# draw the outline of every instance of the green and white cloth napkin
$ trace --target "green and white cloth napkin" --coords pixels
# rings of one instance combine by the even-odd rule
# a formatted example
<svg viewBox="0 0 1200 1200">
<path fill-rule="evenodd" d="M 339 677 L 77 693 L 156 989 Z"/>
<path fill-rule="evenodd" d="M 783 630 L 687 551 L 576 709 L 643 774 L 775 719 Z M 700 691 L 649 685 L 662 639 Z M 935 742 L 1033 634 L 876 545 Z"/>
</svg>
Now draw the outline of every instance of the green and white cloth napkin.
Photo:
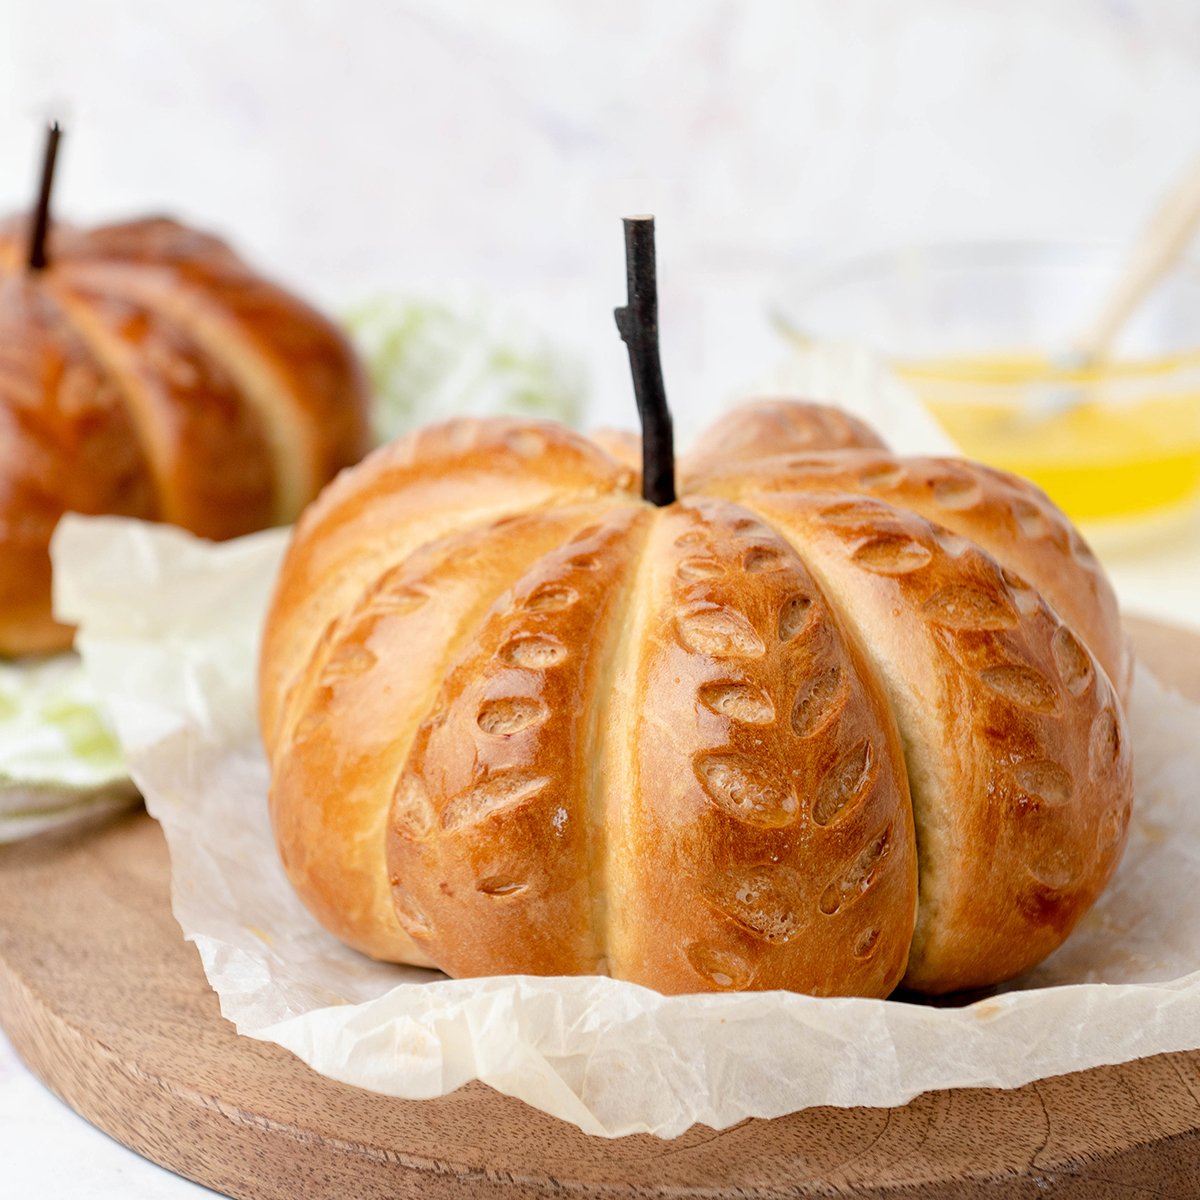
<svg viewBox="0 0 1200 1200">
<path fill-rule="evenodd" d="M 76 654 L 62 654 L 46 660 L 0 663 L 0 842 L 8 842 L 128 806 L 137 798 L 137 790 L 129 779 L 118 746 L 103 717 Z"/>
<path fill-rule="evenodd" d="M 381 443 L 423 423 L 461 415 L 481 416 L 501 413 L 553 419 L 575 426 L 581 418 L 587 394 L 586 373 L 580 362 L 511 312 L 483 298 L 445 300 L 384 294 L 364 303 L 346 315 L 346 325 L 368 365 L 375 397 L 375 434 Z"/>
</svg>

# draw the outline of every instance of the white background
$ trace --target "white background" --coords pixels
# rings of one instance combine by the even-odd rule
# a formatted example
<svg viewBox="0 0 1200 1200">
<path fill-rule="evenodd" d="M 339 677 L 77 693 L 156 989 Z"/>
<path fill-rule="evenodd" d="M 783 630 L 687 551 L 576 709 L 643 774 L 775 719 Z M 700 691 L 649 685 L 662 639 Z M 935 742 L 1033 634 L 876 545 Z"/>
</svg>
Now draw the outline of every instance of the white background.
<svg viewBox="0 0 1200 1200">
<path fill-rule="evenodd" d="M 165 209 L 225 232 L 265 267 L 335 305 L 377 289 L 439 289 L 464 283 L 518 304 L 539 324 L 589 356 L 599 414 L 628 412 L 628 381 L 610 315 L 623 290 L 619 216 L 649 210 L 658 215 L 666 367 L 678 408 L 707 411 L 779 353 L 762 320 L 764 298 L 777 283 L 814 259 L 914 241 L 971 237 L 1128 238 L 1166 185 L 1200 150 L 1200 4 L 1192 0 L 824 0 L 565 3 L 560 0 L 379 0 L 209 0 L 191 5 L 150 0 L 0 0 L 8 31 L 0 48 L 0 209 L 29 203 L 43 117 L 60 113 L 71 127 L 62 165 L 59 211 L 80 219 Z"/>
<path fill-rule="evenodd" d="M 68 122 L 57 209 L 80 220 L 165 210 L 224 232 L 262 266 L 335 308 L 377 291 L 477 290 L 515 309 L 585 359 L 593 381 L 592 418 L 626 423 L 633 410 L 610 311 L 624 293 L 619 216 L 647 210 L 658 214 L 664 360 L 670 393 L 684 432 L 773 365 L 782 350 L 763 317 L 769 296 L 817 262 L 876 247 L 964 237 L 1128 239 L 1170 181 L 1200 150 L 1200 3 L 1192 0 L 839 0 L 564 3 L 560 0 L 353 2 L 206 0 L 202 3 L 0 0 L 0 211 L 28 204 L 43 118 L 56 114 Z M 0 1149 L 6 1197 L 162 1197 L 190 1191 L 89 1130 L 24 1074 L 0 1039 Z M 1127 604 L 1200 624 L 1200 531 L 1164 550 L 1110 564 Z"/>
</svg>

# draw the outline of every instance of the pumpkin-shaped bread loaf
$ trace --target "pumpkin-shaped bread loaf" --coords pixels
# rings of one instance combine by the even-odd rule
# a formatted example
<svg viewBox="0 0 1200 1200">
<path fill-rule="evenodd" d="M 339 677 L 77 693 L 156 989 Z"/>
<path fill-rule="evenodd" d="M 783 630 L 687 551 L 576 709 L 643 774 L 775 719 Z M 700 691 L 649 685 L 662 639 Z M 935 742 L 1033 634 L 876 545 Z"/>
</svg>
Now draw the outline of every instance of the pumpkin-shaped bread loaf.
<svg viewBox="0 0 1200 1200">
<path fill-rule="evenodd" d="M 377 958 L 438 966 L 452 975 L 606 973 L 668 992 L 751 988 L 884 996 L 900 983 L 931 993 L 993 984 L 1032 966 L 1061 943 L 1110 878 L 1124 845 L 1133 787 L 1121 699 L 1130 668 L 1111 588 L 1081 538 L 1039 490 L 1014 477 L 959 459 L 897 458 L 859 421 L 818 405 L 767 401 L 722 419 L 680 464 L 678 501 L 655 508 L 637 494 L 636 444 L 610 434 L 595 442 L 550 423 L 461 419 L 425 429 L 379 451 L 330 486 L 299 522 L 266 625 L 261 674 L 261 723 L 272 767 L 271 813 L 288 876 L 317 917 L 344 941 Z"/>
<path fill-rule="evenodd" d="M 62 513 L 115 514 L 172 522 L 206 537 L 226 538 L 292 519 L 340 468 L 358 460 L 368 447 L 365 376 L 342 333 L 313 309 L 256 274 L 222 242 L 170 220 L 151 218 L 84 231 L 59 224 L 50 232 L 47 265 L 35 270 L 28 266 L 29 220 L 0 222 L 0 656 L 52 651 L 70 645 L 71 631 L 51 619 L 49 539 Z"/>
</svg>

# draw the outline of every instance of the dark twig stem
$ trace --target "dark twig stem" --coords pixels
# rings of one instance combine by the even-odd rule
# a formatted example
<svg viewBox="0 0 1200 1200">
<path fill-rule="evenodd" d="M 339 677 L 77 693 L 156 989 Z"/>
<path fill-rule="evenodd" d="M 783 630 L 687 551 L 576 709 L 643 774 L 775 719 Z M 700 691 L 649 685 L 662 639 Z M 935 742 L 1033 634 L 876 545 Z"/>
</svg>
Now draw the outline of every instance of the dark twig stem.
<svg viewBox="0 0 1200 1200">
<path fill-rule="evenodd" d="M 643 497 L 657 506 L 669 505 L 676 500 L 672 422 L 666 399 L 659 350 L 654 217 L 638 216 L 624 219 L 628 305 L 615 310 L 616 324 L 627 346 L 637 405 L 642 426 L 643 456 Z"/>
<path fill-rule="evenodd" d="M 50 218 L 50 205 L 57 153 L 62 130 L 56 121 L 48 126 L 43 160 L 41 180 L 29 244 L 28 265 L 31 270 L 43 270 L 47 265 L 46 247 Z"/>
</svg>

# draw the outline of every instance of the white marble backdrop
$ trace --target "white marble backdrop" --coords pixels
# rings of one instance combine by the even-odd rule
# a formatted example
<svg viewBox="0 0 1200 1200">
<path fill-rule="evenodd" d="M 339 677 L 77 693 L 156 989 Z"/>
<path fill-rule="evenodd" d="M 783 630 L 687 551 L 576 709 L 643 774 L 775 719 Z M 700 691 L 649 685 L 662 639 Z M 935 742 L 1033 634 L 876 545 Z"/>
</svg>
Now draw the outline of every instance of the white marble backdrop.
<svg viewBox="0 0 1200 1200">
<path fill-rule="evenodd" d="M 0 209 L 24 204 L 32 186 L 38 119 L 54 111 L 69 120 L 60 208 L 81 217 L 168 208 L 227 232 L 267 267 L 337 305 L 378 289 L 474 288 L 503 297 L 585 356 L 593 376 L 593 414 L 610 421 L 631 411 L 622 358 L 609 316 L 623 289 L 619 215 L 649 209 L 659 214 L 665 364 L 685 433 L 779 352 L 763 318 L 764 299 L 778 283 L 822 257 L 931 237 L 1128 236 L 1164 184 L 1200 149 L 1200 4 L 1191 0 L 835 0 L 564 3 L 560 0 L 339 0 L 212 0 L 188 4 L 141 0 L 0 0 Z"/>
</svg>

